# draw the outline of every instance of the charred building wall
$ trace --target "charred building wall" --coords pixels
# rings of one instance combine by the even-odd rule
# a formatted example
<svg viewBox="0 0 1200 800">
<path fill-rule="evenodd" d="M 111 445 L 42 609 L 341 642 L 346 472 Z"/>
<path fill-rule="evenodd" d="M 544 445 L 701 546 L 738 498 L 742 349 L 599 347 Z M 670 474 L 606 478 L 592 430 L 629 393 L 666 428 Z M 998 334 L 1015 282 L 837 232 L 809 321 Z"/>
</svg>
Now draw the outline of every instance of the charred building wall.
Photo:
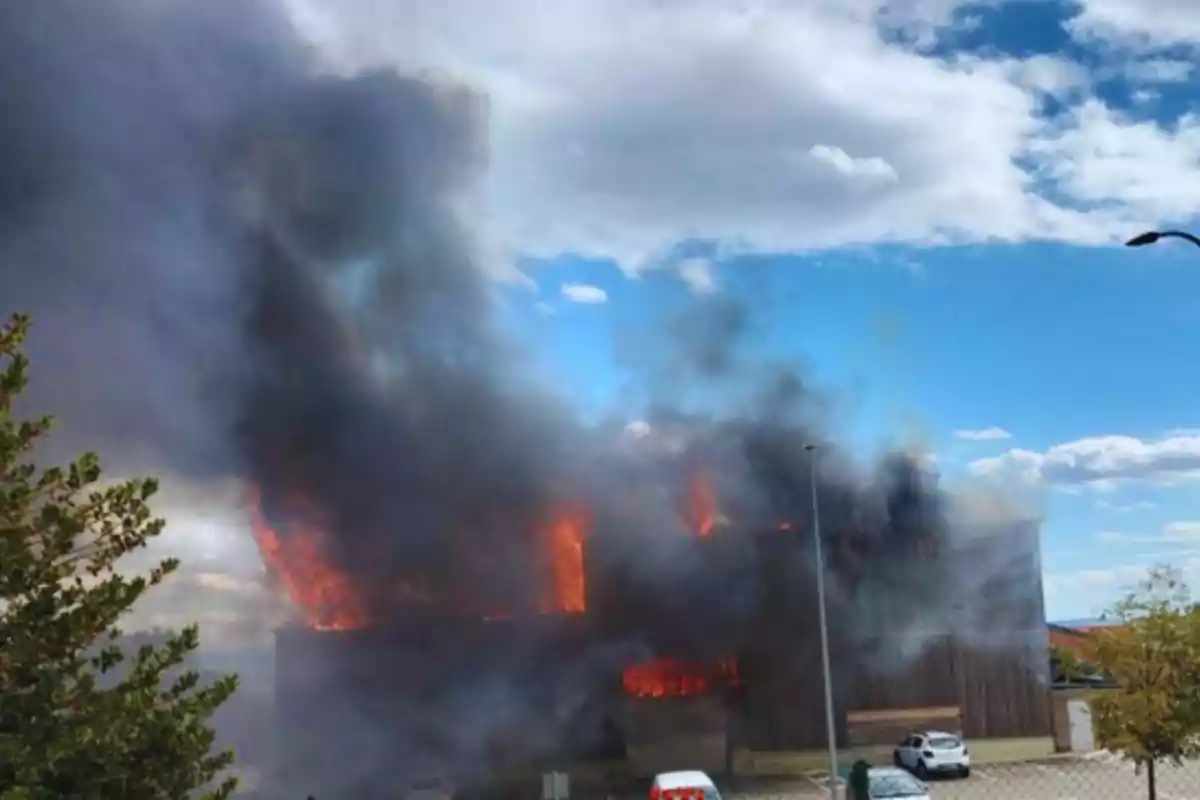
<svg viewBox="0 0 1200 800">
<path fill-rule="evenodd" d="M 870 650 L 877 658 L 889 649 L 919 653 L 905 669 L 906 679 L 898 682 L 877 670 L 861 669 L 858 673 L 855 709 L 877 709 L 932 706 L 958 706 L 964 734 L 974 737 L 1046 736 L 1050 730 L 1049 663 L 1037 524 L 1024 524 L 979 532 L 936 555 L 946 569 L 958 570 L 966 581 L 974 584 L 983 601 L 961 611 L 957 625 L 931 631 L 914 628 L 872 641 Z M 972 580 L 980 563 L 1004 563 L 1004 569 L 990 569 L 987 576 Z"/>
<path fill-rule="evenodd" d="M 874 569 L 920 569 L 930 574 L 930 585 L 943 589 L 955 583 L 935 579 L 936 573 L 955 573 L 983 599 L 969 604 L 951 594 L 910 597 L 913 584 L 873 578 L 862 582 L 858 594 L 830 597 L 830 640 L 839 746 L 852 744 L 847 719 L 858 711 L 955 708 L 964 734 L 971 737 L 1016 737 L 1049 735 L 1048 658 L 1037 523 L 1027 522 L 956 532 L 956 536 L 918 542 L 912 559 L 896 553 L 896 561 L 873 565 Z M 815 591 L 804 609 L 794 596 L 788 614 L 768 613 L 754 643 L 744 651 L 742 662 L 743 744 L 753 750 L 799 750 L 825 746 L 823 683 Z M 768 545 L 781 551 L 808 546 L 794 537 L 774 539 Z M 777 565 L 788 559 L 782 554 L 767 560 Z M 778 588 L 768 608 L 784 593 Z M 971 575 L 986 575 L 974 583 Z"/>
<path fill-rule="evenodd" d="M 587 548 L 587 612 L 491 621 L 414 614 L 387 627 L 358 633 L 283 629 L 277 639 L 281 772 L 298 791 L 336 774 L 376 773 L 369 764 L 404 764 L 396 779 L 422 756 L 413 749 L 469 755 L 467 771 L 492 770 L 514 763 L 567 763 L 629 755 L 632 761 L 656 764 L 685 743 L 711 760 L 738 746 L 760 751 L 816 749 L 825 745 L 823 691 L 816 597 L 809 582 L 796 580 L 811 560 L 811 539 L 797 531 L 773 529 L 759 534 L 730 531 L 695 541 L 696 561 L 754 608 L 735 637 L 728 608 L 706 620 L 711 637 L 695 636 L 695 624 L 679 624 L 676 636 L 651 635 L 665 627 L 640 615 L 635 593 L 623 592 L 620 570 L 607 571 L 601 547 Z M 956 609 L 951 596 L 921 598 L 929 613 L 913 615 L 911 601 L 887 594 L 886 580 L 861 583 L 862 594 L 831 592 L 828 602 L 839 746 L 852 744 L 848 720 L 855 712 L 938 707 L 958 708 L 964 734 L 973 737 L 1039 736 L 1048 734 L 1047 658 L 1036 523 L 980 531 L 934 547 L 918 543 L 915 563 L 898 556 L 894 568 L 956 571 L 969 576 L 974 564 L 1007 558 L 1007 568 L 975 587 L 988 602 Z M 622 671 L 632 663 L 667 657 L 700 663 L 733 654 L 739 670 L 735 684 L 713 684 L 698 697 L 637 698 L 622 688 Z M 680 595 L 675 613 L 704 615 L 704 609 L 688 609 L 689 592 L 664 580 L 661 591 Z M 910 591 L 905 581 L 895 585 L 895 592 Z"/>
<path fill-rule="evenodd" d="M 302 796 L 313 791 L 360 793 L 408 782 L 416 771 L 431 770 L 468 780 L 518 764 L 540 761 L 576 761 L 612 755 L 613 720 L 606 718 L 620 693 L 616 669 L 596 669 L 593 631 L 583 615 L 535 617 L 515 621 L 448 618 L 416 613 L 383 627 L 359 631 L 319 631 L 297 627 L 281 628 L 276 637 L 277 745 L 275 771 L 281 796 Z"/>
</svg>

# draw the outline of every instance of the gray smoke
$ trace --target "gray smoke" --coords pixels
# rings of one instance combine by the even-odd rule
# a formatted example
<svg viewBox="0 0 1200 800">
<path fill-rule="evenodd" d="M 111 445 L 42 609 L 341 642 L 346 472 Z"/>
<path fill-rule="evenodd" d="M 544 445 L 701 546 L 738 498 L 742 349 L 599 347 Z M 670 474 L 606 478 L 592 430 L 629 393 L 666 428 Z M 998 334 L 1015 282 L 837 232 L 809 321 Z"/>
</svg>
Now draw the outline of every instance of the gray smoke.
<svg viewBox="0 0 1200 800">
<path fill-rule="evenodd" d="M 60 2 L 1 5 L 0 30 L 4 76 L 0 91 L 0 267 L 6 308 L 33 311 L 38 321 L 31 349 L 37 365 L 32 404 L 59 415 L 63 428 L 60 452 L 100 444 L 112 460 L 134 465 L 171 466 L 192 473 L 224 470 L 237 457 L 225 432 L 237 411 L 244 371 L 242 322 L 249 309 L 244 286 L 250 267 L 234 256 L 232 239 L 224 230 L 220 160 L 223 134 L 237 117 L 285 84 L 299 55 L 274 18 L 257 4 L 238 4 L 234 23 L 231 3 L 191 4 L 187 9 L 133 1 L 117 3 Z"/>
<path fill-rule="evenodd" d="M 835 576 L 831 591 L 852 639 L 902 627 L 920 637 L 973 626 L 977 618 L 931 610 L 978 605 L 961 576 L 937 574 L 913 556 L 915 539 L 954 539 L 934 478 L 899 454 L 864 476 L 830 442 L 829 406 L 789 365 L 753 363 L 749 309 L 719 298 L 699 304 L 647 347 L 671 367 L 649 383 L 651 437 L 624 443 L 607 426 L 587 427 L 564 401 L 539 387 L 494 325 L 489 284 L 477 268 L 465 208 L 486 165 L 483 96 L 386 71 L 339 77 L 324 73 L 272 1 L 43 0 L 0 4 L 0 282 L 6 307 L 34 313 L 32 406 L 62 419 L 51 456 L 94 446 L 123 471 L 150 469 L 194 481 L 235 474 L 259 487 L 266 515 L 286 539 L 302 528 L 325 531 L 324 557 L 351 576 L 376 620 L 394 612 L 396 587 L 421 584 L 441 614 L 530 613 L 538 607 L 538 531 L 556 504 L 583 500 L 594 515 L 594 564 L 612 580 L 604 605 L 621 621 L 577 663 L 575 686 L 637 654 L 675 652 L 706 659 L 736 651 L 765 601 L 749 539 L 730 538 L 718 566 L 692 548 L 679 520 L 689 473 L 707 468 L 729 527 L 811 530 L 809 442 L 820 444 L 822 519 Z M 474 755 L 498 725 L 520 725 L 522 706 L 505 693 L 505 679 L 526 668 L 519 649 L 486 683 L 490 699 L 479 711 L 478 673 L 446 671 L 450 699 L 478 709 L 472 727 L 439 731 L 439 748 Z M 811 565 L 802 558 L 788 578 L 780 625 L 812 608 Z M 871 588 L 889 586 L 914 601 L 882 623 L 857 609 Z M 703 413 L 675 402 L 686 386 L 723 399 Z M 391 749 L 365 741 L 379 732 L 360 720 L 359 757 L 387 760 Z M 979 563 L 979 581 L 1007 573 L 1004 558 Z M 404 698 L 415 717 L 437 718 L 415 693 Z M 579 688 L 566 705 L 584 705 L 587 692 Z"/>
</svg>

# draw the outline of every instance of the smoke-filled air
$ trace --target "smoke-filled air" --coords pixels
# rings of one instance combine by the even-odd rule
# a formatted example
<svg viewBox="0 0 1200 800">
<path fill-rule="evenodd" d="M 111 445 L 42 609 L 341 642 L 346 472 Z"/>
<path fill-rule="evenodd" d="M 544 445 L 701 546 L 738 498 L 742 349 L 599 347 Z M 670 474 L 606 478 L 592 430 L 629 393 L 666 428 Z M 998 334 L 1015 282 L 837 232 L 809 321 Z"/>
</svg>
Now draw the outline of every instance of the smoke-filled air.
<svg viewBox="0 0 1200 800">
<path fill-rule="evenodd" d="M 509 339 L 496 314 L 497 288 L 480 266 L 478 189 L 488 170 L 488 97 L 475 88 L 389 71 L 335 74 L 266 0 L 209 0 L 201 2 L 0 3 L 0 280 L 5 308 L 33 314 L 31 408 L 59 415 L 55 457 L 93 446 L 119 472 L 156 472 L 183 484 L 233 476 L 246 487 L 252 536 L 274 589 L 291 602 L 290 647 L 310 649 L 324 674 L 338 674 L 338 640 L 350 651 L 379 631 L 412 657 L 439 651 L 431 639 L 460 629 L 541 631 L 503 634 L 505 656 L 452 660 L 408 688 L 403 666 L 388 676 L 392 724 L 375 721 L 358 705 L 338 737 L 354 741 L 356 756 L 325 776 L 329 787 L 400 752 L 478 766 L 493 757 L 496 732 L 523 730 L 529 752 L 605 735 L 604 713 L 571 722 L 610 681 L 628 696 L 679 695 L 738 680 L 765 639 L 789 658 L 810 658 L 814 586 L 810 467 L 816 457 L 832 634 L 840 654 L 868 652 L 875 673 L 900 668 L 938 637 L 995 628 L 1001 615 L 1040 614 L 1040 585 L 1008 577 L 1036 557 L 1036 536 L 980 547 L 996 529 L 1021 522 L 1004 504 L 946 493 L 919 459 L 900 451 L 865 465 L 837 447 L 833 393 L 821 393 L 792 365 L 755 363 L 740 340 L 755 311 L 718 295 L 700 299 L 638 344 L 657 368 L 630 366 L 651 406 L 613 409 L 602 423 L 590 421 L 540 373 L 533 354 Z M 551 699 L 526 702 L 519 674 L 558 657 L 567 676 Z M 974 547 L 969 569 L 930 558 L 929 553 Z M 585 627 L 550 657 L 546 638 Z M 461 648 L 485 648 L 486 634 L 464 633 Z M 905 644 L 879 650 L 878 637 L 899 632 Z M 711 403 L 676 402 L 699 386 Z"/>
</svg>

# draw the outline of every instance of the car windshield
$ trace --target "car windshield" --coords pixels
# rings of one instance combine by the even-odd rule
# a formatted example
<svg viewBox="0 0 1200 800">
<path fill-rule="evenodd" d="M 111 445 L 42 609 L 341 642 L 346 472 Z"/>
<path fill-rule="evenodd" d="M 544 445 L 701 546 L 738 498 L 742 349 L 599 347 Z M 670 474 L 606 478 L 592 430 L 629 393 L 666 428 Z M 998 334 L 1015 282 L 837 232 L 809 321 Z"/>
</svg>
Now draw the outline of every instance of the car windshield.
<svg viewBox="0 0 1200 800">
<path fill-rule="evenodd" d="M 884 775 L 870 775 L 869 780 L 869 790 L 871 798 L 886 798 L 919 797 L 927 795 L 926 789 L 920 782 L 906 774 L 897 772 Z"/>
<path fill-rule="evenodd" d="M 948 750 L 955 749 L 961 746 L 961 742 L 958 738 L 951 736 L 930 737 L 929 743 L 931 748 L 937 750 Z"/>
</svg>

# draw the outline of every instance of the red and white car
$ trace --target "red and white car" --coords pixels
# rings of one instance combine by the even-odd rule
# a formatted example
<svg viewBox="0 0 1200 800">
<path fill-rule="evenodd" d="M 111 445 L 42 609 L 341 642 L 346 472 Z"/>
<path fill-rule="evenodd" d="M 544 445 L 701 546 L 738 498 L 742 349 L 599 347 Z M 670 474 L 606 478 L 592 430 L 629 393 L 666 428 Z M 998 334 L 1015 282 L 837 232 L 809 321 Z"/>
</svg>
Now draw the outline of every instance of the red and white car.
<svg viewBox="0 0 1200 800">
<path fill-rule="evenodd" d="M 649 794 L 649 800 L 721 800 L 720 794 L 712 780 L 705 772 L 690 770 L 661 773 L 654 777 Z"/>
</svg>

